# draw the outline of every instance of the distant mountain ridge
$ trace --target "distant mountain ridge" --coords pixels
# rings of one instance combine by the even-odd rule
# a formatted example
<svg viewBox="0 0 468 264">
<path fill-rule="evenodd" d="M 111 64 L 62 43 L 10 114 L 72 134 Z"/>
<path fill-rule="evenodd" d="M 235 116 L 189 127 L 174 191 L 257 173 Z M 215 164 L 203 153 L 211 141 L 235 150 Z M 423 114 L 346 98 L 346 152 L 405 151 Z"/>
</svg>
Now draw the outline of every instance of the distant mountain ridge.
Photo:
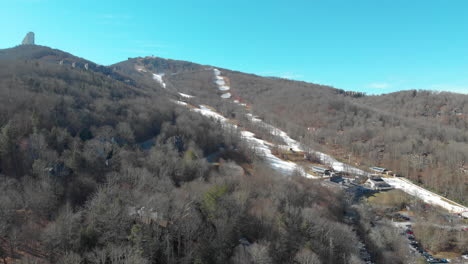
<svg viewBox="0 0 468 264">
<path fill-rule="evenodd" d="M 56 64 L 81 69 L 94 71 L 111 77 L 119 81 L 125 82 L 129 84 L 136 85 L 136 82 L 127 76 L 116 72 L 109 67 L 103 66 L 60 50 L 38 45 L 20 45 L 13 48 L 5 49 L 0 49 L 0 60 L 7 61 L 27 60 L 38 61 L 38 62 Z"/>
</svg>

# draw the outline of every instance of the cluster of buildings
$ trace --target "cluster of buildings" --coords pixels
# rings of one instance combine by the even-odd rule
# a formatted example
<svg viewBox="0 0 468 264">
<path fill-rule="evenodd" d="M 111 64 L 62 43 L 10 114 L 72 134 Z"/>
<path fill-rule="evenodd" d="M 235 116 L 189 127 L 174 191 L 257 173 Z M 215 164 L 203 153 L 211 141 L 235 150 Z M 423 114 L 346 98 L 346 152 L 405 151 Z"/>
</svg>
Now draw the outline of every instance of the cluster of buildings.
<svg viewBox="0 0 468 264">
<path fill-rule="evenodd" d="M 377 191 L 384 191 L 393 189 L 395 188 L 387 183 L 382 179 L 382 175 L 390 175 L 392 172 L 384 168 L 376 167 L 371 167 L 370 170 L 374 172 L 374 174 L 370 174 L 364 184 L 368 188 Z M 318 175 L 324 178 L 329 178 L 330 181 L 337 183 L 350 182 L 356 179 L 356 177 L 347 175 L 343 175 L 342 173 L 336 172 L 330 169 L 322 167 L 316 166 L 311 166 L 312 171 Z"/>
</svg>

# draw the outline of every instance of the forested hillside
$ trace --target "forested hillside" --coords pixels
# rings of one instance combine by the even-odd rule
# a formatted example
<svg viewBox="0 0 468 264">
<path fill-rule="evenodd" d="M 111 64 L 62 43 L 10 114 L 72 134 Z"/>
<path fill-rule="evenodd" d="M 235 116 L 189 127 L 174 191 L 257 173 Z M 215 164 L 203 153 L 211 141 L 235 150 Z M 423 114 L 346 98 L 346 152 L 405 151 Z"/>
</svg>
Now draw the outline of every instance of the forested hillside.
<svg viewBox="0 0 468 264">
<path fill-rule="evenodd" d="M 98 71 L 61 63 L 57 59 L 47 60 L 42 56 L 24 56 L 17 60 L 12 53 L 27 51 L 28 47 L 0 51 L 0 260 L 4 263 L 113 263 L 364 263 L 360 260 L 357 231 L 343 221 L 349 201 L 341 191 L 327 189 L 313 181 L 298 177 L 287 178 L 272 171 L 252 149 L 241 141 L 237 131 L 226 133 L 220 125 L 172 102 L 174 95 L 161 88 L 156 82 L 150 87 L 147 82 L 123 73 L 107 73 L 113 70 Z M 372 253 L 380 263 L 403 263 L 408 257 L 400 237 L 389 235 L 391 228 L 384 237 L 372 232 L 371 241 L 376 241 Z M 49 53 L 57 52 L 41 47 L 41 52 Z M 206 157 L 218 157 L 215 162 Z"/>
<path fill-rule="evenodd" d="M 228 116 L 235 116 L 240 110 L 238 104 L 233 104 L 233 100 L 247 105 L 257 115 L 269 122 L 285 130 L 294 137 L 307 145 L 312 145 L 363 168 L 374 166 L 386 167 L 398 174 L 407 177 L 413 181 L 459 202 L 468 204 L 468 95 L 445 93 L 437 93 L 426 91 L 408 91 L 379 96 L 365 96 L 359 93 L 349 92 L 327 86 L 276 78 L 268 78 L 222 69 L 229 83 L 232 100 L 219 100 L 220 91 L 215 88 L 212 68 L 201 66 L 197 67 L 190 63 L 177 62 L 178 73 L 171 72 L 166 64 L 172 62 L 158 58 L 148 57 L 120 63 L 115 66 L 130 65 L 144 67 L 156 72 L 167 72 L 166 81 L 178 91 L 198 96 L 194 100 L 214 106 Z"/>
</svg>

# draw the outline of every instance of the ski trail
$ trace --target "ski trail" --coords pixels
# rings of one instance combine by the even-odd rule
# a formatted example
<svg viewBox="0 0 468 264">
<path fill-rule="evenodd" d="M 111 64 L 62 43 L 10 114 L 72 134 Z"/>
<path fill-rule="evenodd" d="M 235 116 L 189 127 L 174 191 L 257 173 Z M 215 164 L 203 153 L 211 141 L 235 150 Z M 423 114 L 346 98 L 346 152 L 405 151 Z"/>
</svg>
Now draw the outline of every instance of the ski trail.
<svg viewBox="0 0 468 264">
<path fill-rule="evenodd" d="M 265 158 L 265 160 L 271 167 L 280 172 L 284 174 L 289 175 L 296 171 L 306 178 L 319 178 L 308 173 L 299 165 L 293 162 L 283 160 L 272 154 L 271 149 L 271 144 L 259 138 L 255 137 L 255 134 L 249 131 L 243 130 L 241 134 L 242 139 L 254 148 L 255 152 Z M 200 105 L 199 108 L 194 108 L 192 110 L 212 119 L 219 121 L 224 129 L 239 129 L 239 127 L 233 123 L 229 122 L 230 120 L 226 118 L 212 109 L 212 108 L 205 105 Z M 178 101 L 173 101 L 177 104 L 185 106 L 188 106 L 188 104 L 184 102 Z"/>
<path fill-rule="evenodd" d="M 229 87 L 226 83 L 225 77 L 221 76 L 221 71 L 220 71 L 217 69 L 213 69 L 213 71 L 215 78 L 214 83 L 218 86 L 218 90 L 225 92 L 221 96 L 221 98 L 226 99 L 232 98 L 231 97 L 231 93 L 227 92 L 228 91 L 230 90 L 230 85 Z"/>
</svg>

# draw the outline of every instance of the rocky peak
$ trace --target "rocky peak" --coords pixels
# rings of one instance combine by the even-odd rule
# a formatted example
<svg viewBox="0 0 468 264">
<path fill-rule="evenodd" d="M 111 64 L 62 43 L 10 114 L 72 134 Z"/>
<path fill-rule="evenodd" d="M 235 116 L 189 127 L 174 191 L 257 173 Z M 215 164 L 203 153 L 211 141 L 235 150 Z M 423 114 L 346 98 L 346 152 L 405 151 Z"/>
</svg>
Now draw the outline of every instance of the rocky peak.
<svg viewBox="0 0 468 264">
<path fill-rule="evenodd" d="M 34 45 L 35 43 L 35 36 L 33 32 L 29 32 L 29 34 L 28 32 L 22 42 L 22 45 Z"/>
</svg>

